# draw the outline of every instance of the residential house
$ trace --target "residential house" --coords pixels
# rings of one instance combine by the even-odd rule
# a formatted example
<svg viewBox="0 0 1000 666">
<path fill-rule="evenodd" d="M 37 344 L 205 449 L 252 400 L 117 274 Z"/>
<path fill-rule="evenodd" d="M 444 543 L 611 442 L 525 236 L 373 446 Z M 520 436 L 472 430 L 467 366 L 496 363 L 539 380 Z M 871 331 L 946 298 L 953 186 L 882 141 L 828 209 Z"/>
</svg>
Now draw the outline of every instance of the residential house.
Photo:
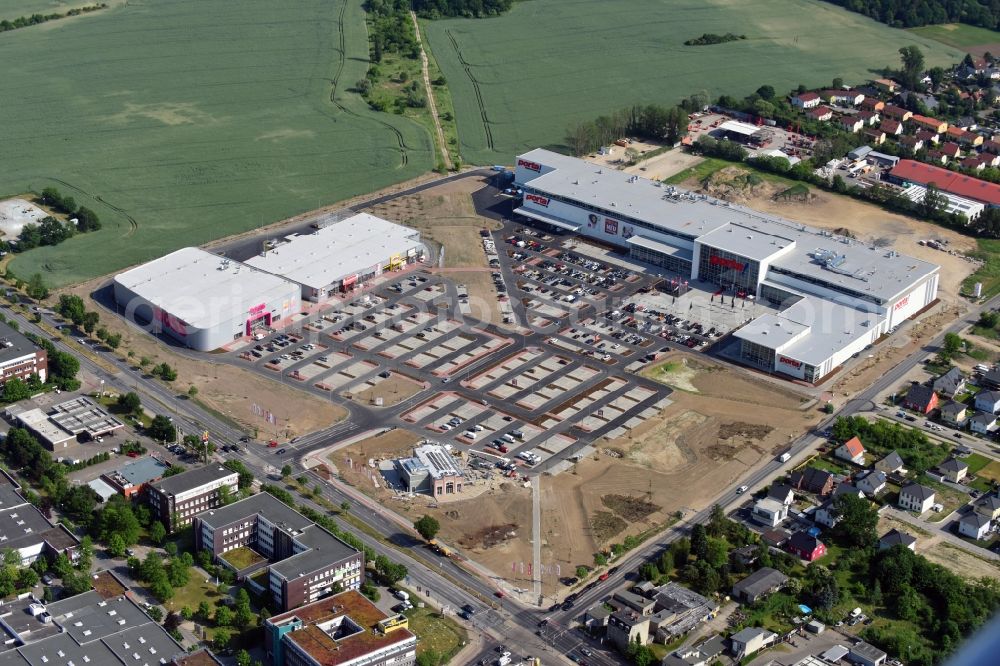
<svg viewBox="0 0 1000 666">
<path fill-rule="evenodd" d="M 941 405 L 940 412 L 941 420 L 948 425 L 959 429 L 963 428 L 967 419 L 968 409 L 964 403 L 950 401 Z"/>
<path fill-rule="evenodd" d="M 918 151 L 924 147 L 924 141 L 917 136 L 909 135 L 899 137 L 899 144 L 904 147 L 914 152 Z"/>
<path fill-rule="evenodd" d="M 879 128 L 888 135 L 895 136 L 902 134 L 903 130 L 903 125 L 897 120 L 887 118 L 881 122 Z"/>
<path fill-rule="evenodd" d="M 978 412 L 969 419 L 970 431 L 977 433 L 987 435 L 991 434 L 997 430 L 997 415 L 985 412 Z"/>
<path fill-rule="evenodd" d="M 986 152 L 997 155 L 1000 155 L 1000 142 L 992 139 L 983 143 L 982 149 Z M 1000 101 L 1000 90 L 998 90 L 998 101 Z"/>
<path fill-rule="evenodd" d="M 891 118 L 901 122 L 906 122 L 913 116 L 912 112 L 898 106 L 891 104 L 887 104 L 881 111 L 883 117 L 887 118 Z"/>
<path fill-rule="evenodd" d="M 882 459 L 875 463 L 874 468 L 887 474 L 892 474 L 904 471 L 904 462 L 898 452 L 894 450 L 888 454 Z"/>
<path fill-rule="evenodd" d="M 760 549 L 759 545 L 748 545 L 730 551 L 730 558 L 744 567 L 750 567 L 755 564 L 759 557 Z"/>
<path fill-rule="evenodd" d="M 986 167 L 981 164 L 978 156 L 971 155 L 964 158 L 959 162 L 961 168 L 969 170 L 981 170 Z"/>
<path fill-rule="evenodd" d="M 788 517 L 788 506 L 782 502 L 769 498 L 765 498 L 757 501 L 753 506 L 752 511 L 752 518 L 760 524 L 770 527 L 775 527 Z"/>
<path fill-rule="evenodd" d="M 735 584 L 732 591 L 734 599 L 743 603 L 752 603 L 773 593 L 782 588 L 788 581 L 787 576 L 778 570 L 768 567 L 763 567 Z"/>
<path fill-rule="evenodd" d="M 855 436 L 837 448 L 834 452 L 835 457 L 860 465 L 863 465 L 865 461 L 865 449 L 859 438 Z"/>
<path fill-rule="evenodd" d="M 743 630 L 730 637 L 730 649 L 735 658 L 741 660 L 745 657 L 756 653 L 773 645 L 778 635 L 760 627 L 752 627 Z"/>
<path fill-rule="evenodd" d="M 835 507 L 832 499 L 825 502 L 816 509 L 813 515 L 814 521 L 818 524 L 828 528 L 834 527 L 839 520 L 839 513 Z"/>
<path fill-rule="evenodd" d="M 1000 496 L 995 492 L 991 492 L 980 497 L 973 502 L 973 510 L 981 515 L 985 516 L 992 520 L 1000 519 Z"/>
<path fill-rule="evenodd" d="M 801 559 L 811 562 L 821 557 L 826 554 L 826 546 L 822 541 L 806 532 L 801 531 L 792 535 L 792 536 L 785 545 L 785 550 Z"/>
<path fill-rule="evenodd" d="M 865 97 L 860 104 L 862 110 L 870 112 L 879 113 L 883 110 L 886 105 L 884 102 L 874 97 Z"/>
<path fill-rule="evenodd" d="M 896 529 L 892 529 L 880 538 L 879 543 L 879 550 L 885 550 L 893 547 L 897 545 L 901 545 L 913 551 L 915 550 L 915 546 L 917 539 L 908 533 L 900 531 Z"/>
<path fill-rule="evenodd" d="M 820 105 L 821 101 L 820 95 L 811 91 L 810 91 L 791 97 L 791 105 L 802 109 L 809 109 L 814 108 Z"/>
<path fill-rule="evenodd" d="M 858 113 L 858 117 L 864 122 L 866 126 L 875 126 L 881 121 L 881 115 L 877 111 L 863 110 Z"/>
<path fill-rule="evenodd" d="M 924 144 L 932 144 L 937 145 L 941 139 L 938 134 L 929 130 L 921 129 L 916 132 L 914 136 Z"/>
<path fill-rule="evenodd" d="M 779 548 L 783 548 L 791 537 L 791 533 L 789 530 L 782 528 L 772 528 L 762 533 L 761 537 L 765 544 L 772 547 Z"/>
<path fill-rule="evenodd" d="M 788 506 L 794 503 L 795 498 L 794 489 L 790 486 L 786 484 L 781 484 L 775 483 L 770 486 L 767 493 L 767 497 L 773 499 L 777 500 Z"/>
<path fill-rule="evenodd" d="M 985 388 L 995 390 L 1000 389 L 1000 370 L 993 369 L 981 374 L 981 385 Z"/>
<path fill-rule="evenodd" d="M 857 666 L 883 666 L 887 659 L 888 655 L 883 651 L 863 641 L 857 643 L 850 648 L 849 655 L 849 659 Z"/>
<path fill-rule="evenodd" d="M 938 396 L 931 387 L 919 384 L 913 384 L 910 387 L 903 401 L 905 407 L 921 414 L 927 415 L 938 406 Z"/>
<path fill-rule="evenodd" d="M 1000 155 L 992 153 L 982 152 L 977 155 L 981 167 L 985 168 L 988 167 L 995 167 L 1000 166 Z"/>
<path fill-rule="evenodd" d="M 829 121 L 833 116 L 833 111 L 829 107 L 823 106 L 818 106 L 818 107 L 810 109 L 806 112 L 808 116 L 817 121 Z"/>
<path fill-rule="evenodd" d="M 714 617 L 719 608 L 718 603 L 676 583 L 671 582 L 664 585 L 657 591 L 655 612 L 650 619 L 650 631 L 656 638 L 657 642 L 670 643 L 677 637 L 687 634 L 698 625 Z"/>
<path fill-rule="evenodd" d="M 948 141 L 940 146 L 939 151 L 946 155 L 947 155 L 950 160 L 959 158 L 961 154 L 961 148 L 956 142 Z"/>
<path fill-rule="evenodd" d="M 837 121 L 839 125 L 843 130 L 854 133 L 858 132 L 865 127 L 864 121 L 856 115 L 845 115 L 839 117 Z"/>
<path fill-rule="evenodd" d="M 964 146 L 970 147 L 974 147 L 982 145 L 984 139 L 980 134 L 957 127 L 949 127 L 946 132 L 949 139 L 953 140 Z"/>
<path fill-rule="evenodd" d="M 944 121 L 935 118 L 913 114 L 909 120 L 916 125 L 923 128 L 928 129 L 939 134 L 946 132 L 948 128 L 948 123 Z"/>
<path fill-rule="evenodd" d="M 794 489 L 812 493 L 822 496 L 828 495 L 833 491 L 834 483 L 834 477 L 830 472 L 816 468 L 808 467 L 803 470 L 796 470 L 790 476 L 790 484 Z"/>
<path fill-rule="evenodd" d="M 883 145 L 886 139 L 886 133 L 877 128 L 866 128 L 862 133 L 865 138 L 865 140 L 872 144 L 880 146 Z"/>
<path fill-rule="evenodd" d="M 898 500 L 898 506 L 902 509 L 915 512 L 921 514 L 929 510 L 933 506 L 935 498 L 935 494 L 933 490 L 920 484 L 913 483 L 901 489 Z"/>
<path fill-rule="evenodd" d="M 948 164 L 949 160 L 949 156 L 941 150 L 928 150 L 926 159 L 929 163 L 944 166 Z"/>
<path fill-rule="evenodd" d="M 593 606 L 586 611 L 584 615 L 584 624 L 592 633 L 599 628 L 607 628 L 610 616 L 613 611 L 602 603 Z"/>
<path fill-rule="evenodd" d="M 973 511 L 964 516 L 958 523 L 958 532 L 962 535 L 975 540 L 982 540 L 985 536 L 989 534 L 991 527 L 991 520 L 984 515 Z"/>
<path fill-rule="evenodd" d="M 976 394 L 974 401 L 975 410 L 996 414 L 1000 409 L 1000 391 L 994 390 L 985 390 Z"/>
<path fill-rule="evenodd" d="M 872 81 L 872 85 L 877 89 L 883 92 L 890 93 L 895 93 L 899 88 L 899 84 L 892 80 L 887 78 L 881 78 Z"/>
<path fill-rule="evenodd" d="M 692 647 L 683 647 L 676 650 L 664 658 L 659 666 L 705 666 L 715 661 L 725 651 L 726 641 L 721 635 L 717 634 L 697 645 Z"/>
<path fill-rule="evenodd" d="M 966 386 L 966 379 L 960 368 L 953 367 L 946 372 L 933 380 L 931 385 L 934 391 L 941 396 L 953 398 L 957 394 L 961 392 Z"/>
<path fill-rule="evenodd" d="M 953 123 L 953 126 L 969 132 L 973 132 L 979 128 L 978 123 L 975 117 L 971 116 L 962 116 Z"/>
<path fill-rule="evenodd" d="M 871 470 L 863 473 L 856 479 L 855 484 L 859 490 L 863 492 L 868 497 L 874 497 L 884 490 L 887 481 L 887 477 L 885 473 L 879 470 Z"/>
<path fill-rule="evenodd" d="M 966 478 L 968 471 L 968 464 L 956 458 L 951 457 L 940 464 L 937 469 L 940 474 L 945 478 L 954 483 L 959 483 Z"/>
<path fill-rule="evenodd" d="M 860 499 L 864 499 L 864 494 L 858 487 L 853 484 L 848 482 L 838 484 L 832 495 L 832 499 L 842 495 L 852 495 Z"/>
<path fill-rule="evenodd" d="M 864 94 L 855 90 L 830 89 L 822 91 L 820 95 L 831 104 L 845 106 L 858 106 L 865 98 Z"/>
</svg>

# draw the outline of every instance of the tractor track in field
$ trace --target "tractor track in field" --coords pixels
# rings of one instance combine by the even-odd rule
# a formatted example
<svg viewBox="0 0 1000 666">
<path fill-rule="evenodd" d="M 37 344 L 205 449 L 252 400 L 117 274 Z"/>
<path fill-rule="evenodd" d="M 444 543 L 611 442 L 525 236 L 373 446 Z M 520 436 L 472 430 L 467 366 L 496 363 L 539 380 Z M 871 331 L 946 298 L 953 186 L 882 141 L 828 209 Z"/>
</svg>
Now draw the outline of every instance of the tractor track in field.
<svg viewBox="0 0 1000 666">
<path fill-rule="evenodd" d="M 477 102 L 480 112 L 486 138 L 487 144 L 491 151 L 495 151 L 495 147 L 490 124 L 480 88 L 479 83 L 473 74 L 471 69 L 471 65 L 465 60 L 455 38 L 450 30 L 445 30 L 446 35 L 451 43 L 464 70 L 472 84 Z"/>
<path fill-rule="evenodd" d="M 114 211 L 125 217 L 129 224 L 129 229 L 125 232 L 124 237 L 130 237 L 138 230 L 138 224 L 135 218 L 123 209 L 109 202 L 99 195 L 95 195 L 88 192 L 79 187 L 60 179 L 52 177 L 46 177 L 53 181 L 61 184 L 67 188 L 92 199 L 98 201 Z"/>
<path fill-rule="evenodd" d="M 341 8 L 337 20 L 338 49 L 340 53 L 340 61 L 335 74 L 331 81 L 330 101 L 341 111 L 362 120 L 371 120 L 383 126 L 392 132 L 396 139 L 401 161 L 400 167 L 406 167 L 408 163 L 408 156 L 407 147 L 403 135 L 395 126 L 376 118 L 367 118 L 348 108 L 337 99 L 337 94 L 347 57 L 344 21 L 348 0 L 344 0 L 341 4 Z"/>
</svg>

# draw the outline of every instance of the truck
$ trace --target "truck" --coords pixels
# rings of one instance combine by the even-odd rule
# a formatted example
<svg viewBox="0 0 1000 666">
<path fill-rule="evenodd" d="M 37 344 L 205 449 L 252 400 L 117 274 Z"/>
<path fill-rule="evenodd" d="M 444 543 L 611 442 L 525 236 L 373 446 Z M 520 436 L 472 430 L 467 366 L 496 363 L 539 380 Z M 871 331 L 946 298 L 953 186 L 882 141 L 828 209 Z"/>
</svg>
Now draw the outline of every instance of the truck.
<svg viewBox="0 0 1000 666">
<path fill-rule="evenodd" d="M 782 463 L 786 462 L 790 460 L 791 454 L 790 452 L 783 452 L 778 458 L 779 462 L 783 462 Z"/>
</svg>

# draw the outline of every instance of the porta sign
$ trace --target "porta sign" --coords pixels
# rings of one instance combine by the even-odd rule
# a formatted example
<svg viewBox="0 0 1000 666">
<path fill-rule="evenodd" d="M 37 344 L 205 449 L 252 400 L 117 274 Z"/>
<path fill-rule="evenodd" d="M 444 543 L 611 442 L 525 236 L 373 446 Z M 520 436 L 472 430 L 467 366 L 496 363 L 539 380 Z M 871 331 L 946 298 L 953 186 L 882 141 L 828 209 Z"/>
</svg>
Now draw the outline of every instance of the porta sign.
<svg viewBox="0 0 1000 666">
<path fill-rule="evenodd" d="M 529 194 L 524 195 L 525 200 L 539 205 L 544 207 L 548 207 L 550 199 L 536 194 Z"/>
<path fill-rule="evenodd" d="M 778 356 L 779 363 L 789 366 L 793 368 L 798 369 L 802 366 L 802 362 L 788 357 L 782 356 Z"/>
<path fill-rule="evenodd" d="M 898 301 L 894 306 L 894 310 L 898 310 L 904 307 L 908 304 L 910 297 L 908 294 L 907 296 Z"/>
<path fill-rule="evenodd" d="M 258 314 L 264 311 L 266 307 L 266 303 L 261 303 L 261 304 L 254 306 L 249 309 L 249 314 L 252 315 Z"/>
<path fill-rule="evenodd" d="M 518 159 L 518 166 L 537 172 L 540 172 L 541 168 L 540 164 L 530 161 L 522 159 Z"/>
<path fill-rule="evenodd" d="M 738 272 L 742 272 L 746 266 L 744 263 L 731 259 L 715 255 L 710 256 L 710 264 L 729 268 Z"/>
</svg>

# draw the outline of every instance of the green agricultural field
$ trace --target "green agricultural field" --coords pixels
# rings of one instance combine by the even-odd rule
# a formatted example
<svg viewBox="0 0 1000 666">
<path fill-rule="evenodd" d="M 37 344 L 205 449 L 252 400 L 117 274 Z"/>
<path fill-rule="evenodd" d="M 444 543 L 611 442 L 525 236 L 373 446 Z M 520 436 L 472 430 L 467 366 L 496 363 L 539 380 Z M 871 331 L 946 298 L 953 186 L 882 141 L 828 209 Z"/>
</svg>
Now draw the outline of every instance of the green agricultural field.
<svg viewBox="0 0 1000 666">
<path fill-rule="evenodd" d="M 971 47 L 995 44 L 1000 44 L 1000 33 L 984 28 L 963 24 L 942 24 L 938 25 L 929 25 L 911 29 L 907 31 L 925 38 L 934 40 L 955 48 L 964 49 Z"/>
<path fill-rule="evenodd" d="M 850 82 L 872 78 L 876 69 L 899 64 L 898 48 L 914 43 L 923 50 L 929 64 L 945 65 L 962 59 L 963 53 L 926 38 L 886 26 L 832 5 L 812 0 L 627 0 L 535 0 L 516 4 L 507 16 L 485 20 L 460 19 L 426 22 L 426 36 L 446 76 L 454 98 L 463 158 L 478 163 L 510 163 L 513 153 L 537 146 L 561 147 L 568 125 L 634 103 L 670 103 L 703 89 L 713 96 L 725 93 L 743 96 L 768 83 L 781 92 L 802 83 L 809 86 L 828 84 L 837 75 Z M 708 32 L 746 34 L 748 39 L 718 45 L 684 46 L 683 42 Z"/>
<path fill-rule="evenodd" d="M 404 117 L 375 113 L 350 89 L 368 67 L 368 46 L 361 3 L 344 0 L 297 0 L 293 4 L 260 0 L 147 0 L 114 7 L 86 16 L 0 34 L 3 144 L 0 192 L 11 194 L 55 185 L 103 217 L 104 230 L 76 237 L 60 246 L 30 251 L 12 261 L 15 274 L 26 276 L 40 270 L 49 285 L 63 285 L 108 273 L 186 245 L 197 244 L 246 230 L 419 175 L 434 166 L 430 132 Z"/>
</svg>

